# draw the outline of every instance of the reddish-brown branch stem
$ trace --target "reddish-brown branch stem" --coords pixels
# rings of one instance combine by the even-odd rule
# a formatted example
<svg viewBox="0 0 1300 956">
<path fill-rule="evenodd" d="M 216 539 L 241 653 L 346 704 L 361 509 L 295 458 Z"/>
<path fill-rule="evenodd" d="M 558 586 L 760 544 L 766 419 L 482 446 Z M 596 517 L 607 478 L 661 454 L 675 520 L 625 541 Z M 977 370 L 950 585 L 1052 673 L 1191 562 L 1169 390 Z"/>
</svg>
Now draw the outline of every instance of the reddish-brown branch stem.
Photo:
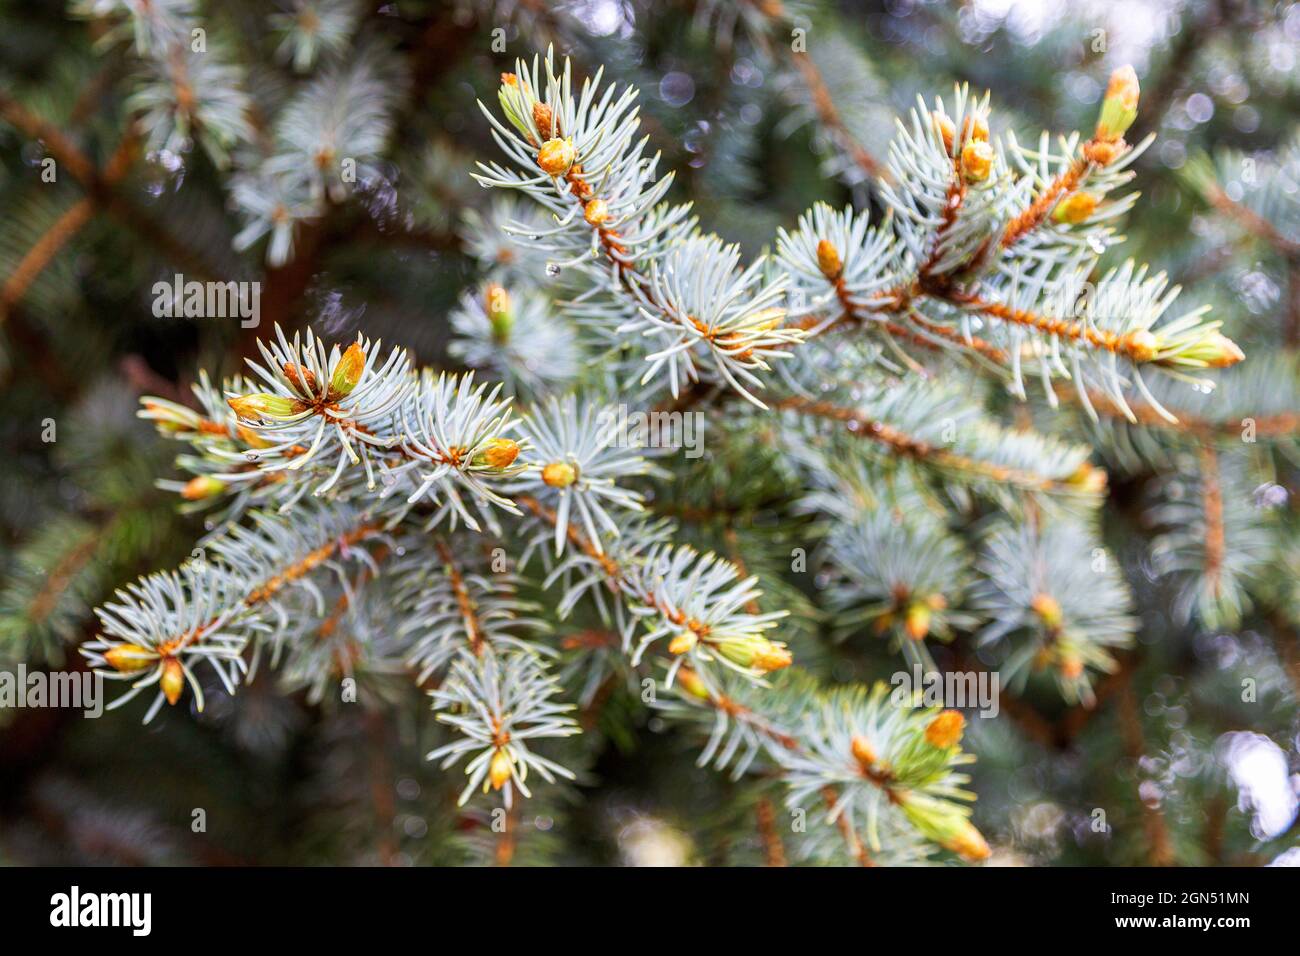
<svg viewBox="0 0 1300 956">
<path fill-rule="evenodd" d="M 1124 672 L 1118 703 L 1119 717 L 1126 755 L 1136 766 L 1145 754 L 1145 742 L 1135 696 L 1133 691 L 1131 673 Z M 1159 807 L 1148 804 L 1138 795 L 1143 810 L 1147 841 L 1148 863 L 1153 866 L 1168 866 L 1174 864 L 1174 854 L 1166 823 Z"/>
<path fill-rule="evenodd" d="M 470 648 L 477 657 L 482 654 L 485 643 L 477 617 L 475 604 L 469 592 L 449 546 L 442 539 L 438 539 L 435 544 L 447 572 L 452 590 L 466 628 Z"/>
<path fill-rule="evenodd" d="M 884 445 L 897 455 L 925 462 L 935 467 L 948 468 L 1033 490 L 1048 491 L 1065 489 L 1065 483 L 1026 471 L 975 460 L 934 446 L 869 417 L 854 409 L 841 407 L 829 402 L 815 401 L 797 396 L 775 401 L 772 407 L 856 425 L 853 433 L 861 437 Z"/>
<path fill-rule="evenodd" d="M 358 543 L 378 529 L 378 525 L 367 522 L 319 547 L 253 589 L 245 598 L 243 603 L 247 608 L 269 600 L 285 587 L 308 574 L 339 551 Z M 155 651 L 162 657 L 173 656 L 185 647 L 201 640 L 213 623 L 209 622 L 184 635 L 180 635 L 158 646 Z"/>
<path fill-rule="evenodd" d="M 874 863 L 858 835 L 853 828 L 847 814 L 843 813 L 836 819 L 836 824 L 845 842 L 849 854 L 859 866 L 872 867 Z M 828 785 L 821 792 L 829 812 L 836 805 L 837 795 L 832 787 Z"/>
<path fill-rule="evenodd" d="M 1211 589 L 1212 596 L 1217 600 L 1221 590 L 1221 576 L 1225 553 L 1225 532 L 1223 520 L 1223 502 L 1217 455 L 1212 444 L 1202 444 L 1200 451 L 1201 477 L 1205 526 L 1205 541 L 1204 572 Z"/>
<path fill-rule="evenodd" d="M 755 808 L 757 826 L 764 850 L 766 865 L 770 867 L 785 867 L 787 863 L 784 847 L 776 825 L 776 814 L 772 802 L 765 797 L 759 799 Z"/>
<path fill-rule="evenodd" d="M 809 91 L 814 110 L 820 122 L 836 145 L 841 150 L 870 178 L 889 179 L 888 170 L 861 144 L 852 136 L 844 122 L 819 69 L 807 53 L 792 53 L 791 57 Z"/>
<path fill-rule="evenodd" d="M 1003 232 L 999 244 L 1002 249 L 1007 249 L 1038 227 L 1052 212 L 1058 200 L 1075 189 L 1091 165 L 1083 158 L 1076 160 L 1044 189 L 1027 208 L 1009 222 Z"/>
</svg>

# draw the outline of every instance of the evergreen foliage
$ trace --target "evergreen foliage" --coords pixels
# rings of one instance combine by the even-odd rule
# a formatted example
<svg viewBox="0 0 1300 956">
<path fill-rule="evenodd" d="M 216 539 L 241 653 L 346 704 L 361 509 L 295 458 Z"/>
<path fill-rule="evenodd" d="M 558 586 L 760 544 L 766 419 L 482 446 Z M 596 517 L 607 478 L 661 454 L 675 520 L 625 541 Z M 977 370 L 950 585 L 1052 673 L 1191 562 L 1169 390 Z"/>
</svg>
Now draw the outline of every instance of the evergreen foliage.
<svg viewBox="0 0 1300 956">
<path fill-rule="evenodd" d="M 645 4 L 471 2 L 373 7 L 351 0 L 240 2 L 81 0 L 62 10 L 4 17 L 15 30 L 0 66 L 1 199 L 11 215 L 0 253 L 6 487 L 1 499 L 0 665 L 89 669 L 106 680 L 113 716 L 65 734 L 79 773 L 35 772 L 22 813 L 86 817 L 46 847 L 0 837 L 0 859 L 214 860 L 214 846 L 185 832 L 194 774 L 251 781 L 207 809 L 247 821 L 226 851 L 245 860 L 536 864 L 668 854 L 675 862 L 917 865 L 984 861 L 1214 863 L 1294 859 L 1298 796 L 1290 779 L 1269 781 L 1291 815 L 1280 829 L 1260 813 L 1266 782 L 1244 779 L 1241 755 L 1255 746 L 1294 762 L 1300 604 L 1295 506 L 1300 422 L 1300 158 L 1293 82 L 1263 52 L 1297 33 L 1298 11 L 1247 4 L 1226 45 L 1200 4 L 1187 4 L 1174 62 L 1142 54 L 1154 84 L 1089 41 L 1089 14 L 1063 10 L 1033 46 L 977 4 L 959 14 L 871 6 L 864 28 L 833 3 L 690 1 L 666 24 Z M 618 800 L 685 833 L 691 848 L 619 823 Z M 993 696 L 932 700 L 921 677 Z M 268 787 L 289 783 L 285 809 L 254 820 Z M 21 735 L 25 714 L 0 708 L 0 734 Z"/>
</svg>

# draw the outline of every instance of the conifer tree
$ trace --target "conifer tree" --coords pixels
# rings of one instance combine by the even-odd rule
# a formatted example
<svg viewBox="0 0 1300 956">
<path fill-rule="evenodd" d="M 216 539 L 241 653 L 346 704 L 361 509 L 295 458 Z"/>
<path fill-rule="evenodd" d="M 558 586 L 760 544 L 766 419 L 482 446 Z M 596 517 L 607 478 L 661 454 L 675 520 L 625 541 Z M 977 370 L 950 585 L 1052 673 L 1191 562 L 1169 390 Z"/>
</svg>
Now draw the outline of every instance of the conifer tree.
<svg viewBox="0 0 1300 956">
<path fill-rule="evenodd" d="M 675 862 L 864 865 L 1006 862 L 1204 863 L 1295 861 L 1294 719 L 1300 684 L 1297 486 L 1300 170 L 1292 85 L 1266 53 L 1294 35 L 1296 16 L 1252 7 L 1230 24 L 1190 3 L 1172 56 L 1152 37 L 1140 72 L 1111 53 L 1086 13 L 1064 13 L 1018 68 L 984 51 L 1026 41 L 1013 19 L 871 7 L 864 26 L 834 3 L 694 0 L 663 4 L 400 4 L 80 0 L 61 10 L 9 17 L 32 47 L 5 55 L 0 98 L 10 230 L 0 249 L 6 463 L 0 665 L 98 674 L 111 712 L 87 731 L 64 719 L 51 734 L 104 748 L 30 770 L 20 812 L 65 822 L 44 841 L 0 844 L 0 859 L 436 863 Z M 201 798 L 235 840 L 221 849 L 188 826 L 197 778 L 246 781 L 249 793 Z M 4 707 L 0 732 L 21 741 L 27 715 Z M 288 786 L 282 809 L 256 791 Z M 145 761 L 148 793 L 129 782 Z"/>
</svg>

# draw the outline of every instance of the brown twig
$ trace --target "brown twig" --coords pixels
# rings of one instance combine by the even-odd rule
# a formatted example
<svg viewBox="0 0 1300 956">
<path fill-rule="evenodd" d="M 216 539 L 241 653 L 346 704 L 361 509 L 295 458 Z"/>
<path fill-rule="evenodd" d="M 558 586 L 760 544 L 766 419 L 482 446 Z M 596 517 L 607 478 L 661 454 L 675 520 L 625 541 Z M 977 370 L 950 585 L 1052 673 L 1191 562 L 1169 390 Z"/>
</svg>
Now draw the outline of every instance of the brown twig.
<svg viewBox="0 0 1300 956">
<path fill-rule="evenodd" d="M 894 454 L 926 463 L 934 467 L 950 469 L 1035 491 L 1062 491 L 1068 488 L 1067 482 L 1026 471 L 976 460 L 935 446 L 907 434 L 885 423 L 871 418 L 855 409 L 838 406 L 832 403 L 794 396 L 772 402 L 772 407 L 855 425 L 853 434 L 888 447 Z"/>
<path fill-rule="evenodd" d="M 4 91 L 0 91 L 0 117 L 30 138 L 42 141 L 50 155 L 79 181 L 96 207 L 104 210 L 154 245 L 169 259 L 200 279 L 217 279 L 220 271 L 210 267 L 198 253 L 184 245 L 118 189 L 119 182 L 100 172 L 95 165 L 59 128 L 34 114 Z"/>
<path fill-rule="evenodd" d="M 477 656 L 481 656 L 486 643 L 478 619 L 476 607 L 450 548 L 444 540 L 439 537 L 435 544 L 448 575 L 449 581 L 465 626 L 471 651 Z"/>
<path fill-rule="evenodd" d="M 1135 696 L 1133 691 L 1131 671 L 1124 671 L 1118 703 L 1118 713 L 1126 755 L 1137 766 L 1143 758 L 1146 747 Z M 1148 863 L 1153 866 L 1168 866 L 1174 864 L 1174 854 L 1166 823 L 1159 806 L 1149 804 L 1138 795 L 1142 806 L 1147 839 Z"/>
<path fill-rule="evenodd" d="M 836 824 L 844 840 L 850 857 L 854 859 L 857 864 L 864 867 L 872 867 L 874 864 L 865 846 L 852 826 L 847 814 L 841 813 L 836 820 Z M 821 792 L 829 812 L 834 809 L 837 799 L 837 795 L 832 787 L 828 785 Z"/>
<path fill-rule="evenodd" d="M 1221 576 L 1225 553 L 1225 532 L 1223 518 L 1223 502 L 1217 455 L 1212 445 L 1207 443 L 1200 447 L 1201 474 L 1205 527 L 1204 556 L 1204 571 L 1214 599 L 1218 601 L 1221 591 Z"/>
<path fill-rule="evenodd" d="M 787 863 L 784 847 L 776 825 L 776 815 L 772 802 L 765 797 L 759 799 L 755 807 L 757 826 L 764 850 L 766 865 L 770 867 L 785 867 Z"/>
<path fill-rule="evenodd" d="M 868 178 L 890 180 L 889 172 L 848 130 L 818 67 L 806 52 L 792 52 L 791 57 L 809 91 L 814 109 L 819 121 L 836 144 Z"/>
</svg>

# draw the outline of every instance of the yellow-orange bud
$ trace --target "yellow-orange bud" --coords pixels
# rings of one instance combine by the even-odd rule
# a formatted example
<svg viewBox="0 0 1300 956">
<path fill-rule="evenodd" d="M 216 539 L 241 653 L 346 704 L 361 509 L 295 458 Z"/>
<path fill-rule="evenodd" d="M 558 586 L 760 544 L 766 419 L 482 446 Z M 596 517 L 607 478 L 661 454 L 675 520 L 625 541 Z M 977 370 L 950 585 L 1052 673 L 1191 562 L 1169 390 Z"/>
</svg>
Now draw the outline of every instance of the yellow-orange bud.
<svg viewBox="0 0 1300 956">
<path fill-rule="evenodd" d="M 486 287 L 484 295 L 485 309 L 488 318 L 495 338 L 499 341 L 505 340 L 509 335 L 514 323 L 514 316 L 511 297 L 504 287 L 496 283 L 491 283 Z"/>
<path fill-rule="evenodd" d="M 228 399 L 228 404 L 239 417 L 250 420 L 258 420 L 266 418 L 289 418 L 302 412 L 308 407 L 302 402 L 289 397 L 260 393 Z"/>
<path fill-rule="evenodd" d="M 497 469 L 504 469 L 510 466 L 518 456 L 520 449 L 516 442 L 507 438 L 494 438 L 488 440 L 473 460 L 474 464 L 484 465 Z"/>
<path fill-rule="evenodd" d="M 956 828 L 955 833 L 944 844 L 945 848 L 957 854 L 967 861 L 975 862 L 985 860 L 991 855 L 991 851 L 985 839 L 975 826 L 965 819 Z"/>
<path fill-rule="evenodd" d="M 1063 655 L 1058 665 L 1059 671 L 1064 678 L 1071 680 L 1077 679 L 1082 676 L 1084 669 L 1084 663 L 1078 655 L 1072 653 Z"/>
<path fill-rule="evenodd" d="M 143 409 L 139 417 L 153 419 L 159 430 L 167 432 L 188 431 L 199 430 L 203 425 L 203 420 L 197 412 L 173 403 L 144 397 L 141 401 Z"/>
<path fill-rule="evenodd" d="M 245 425 L 239 424 L 236 427 L 236 433 L 241 440 L 251 447 L 259 449 L 271 447 L 272 443 L 264 439 L 253 430 Z"/>
<path fill-rule="evenodd" d="M 685 654 L 695 647 L 698 642 L 698 638 L 694 631 L 688 630 L 680 633 L 671 640 L 668 646 L 669 652 L 675 655 Z"/>
<path fill-rule="evenodd" d="M 283 372 L 286 378 L 295 389 L 304 394 L 316 395 L 318 383 L 314 373 L 310 370 L 294 363 L 284 363 Z"/>
<path fill-rule="evenodd" d="M 1088 494 L 1099 494 L 1105 491 L 1108 481 L 1107 471 L 1084 461 L 1067 480 L 1067 483 L 1078 488 Z"/>
<path fill-rule="evenodd" d="M 566 488 L 574 484 L 578 478 L 577 469 L 572 465 L 565 462 L 552 462 L 543 467 L 541 475 L 543 482 L 549 486 L 557 488 Z"/>
<path fill-rule="evenodd" d="M 539 151 L 537 160 L 538 164 L 543 171 L 552 176 L 562 176 L 570 170 L 576 158 L 576 150 L 572 141 L 568 139 L 554 138 L 549 140 L 543 144 Z"/>
<path fill-rule="evenodd" d="M 184 499 L 192 501 L 201 500 L 216 496 L 226 489 L 225 483 L 211 476 L 196 476 L 188 481 L 180 493 Z"/>
<path fill-rule="evenodd" d="M 936 128 L 940 135 L 946 151 L 951 155 L 955 134 L 955 127 L 952 120 L 945 114 L 936 111 L 932 113 L 932 118 Z"/>
<path fill-rule="evenodd" d="M 1219 368 L 1229 367 L 1239 362 L 1245 358 L 1244 353 L 1236 343 L 1216 331 L 1202 342 L 1197 344 L 1188 354 L 1205 362 L 1208 367 Z"/>
<path fill-rule="evenodd" d="M 1113 141 L 1107 141 L 1095 140 L 1086 144 L 1083 151 L 1085 158 L 1089 161 L 1103 166 L 1111 164 L 1128 150 L 1128 144 L 1120 138 Z"/>
<path fill-rule="evenodd" d="M 488 779 L 493 790 L 499 791 L 512 777 L 513 762 L 504 748 L 497 748 L 494 753 L 490 762 Z"/>
<path fill-rule="evenodd" d="M 969 116 L 964 120 L 963 127 L 962 144 L 972 141 L 982 141 L 987 142 L 989 135 L 987 120 L 981 116 Z M 945 114 L 935 111 L 932 115 L 933 122 L 942 139 L 946 151 L 951 154 L 953 149 L 955 130 L 955 126 L 952 120 Z"/>
<path fill-rule="evenodd" d="M 1153 333 L 1145 329 L 1138 329 L 1126 334 L 1122 340 L 1126 353 L 1135 362 L 1146 362 L 1154 360 L 1160 352 L 1158 339 Z"/>
<path fill-rule="evenodd" d="M 104 652 L 104 658 L 115 670 L 126 673 L 135 672 L 149 667 L 156 659 L 157 655 L 146 648 L 132 644 L 121 644 L 113 647 Z"/>
<path fill-rule="evenodd" d="M 961 154 L 961 167 L 963 177 L 970 183 L 979 183 L 988 179 L 995 154 L 991 146 L 986 142 L 978 140 L 970 140 L 963 148 Z"/>
<path fill-rule="evenodd" d="M 533 104 L 532 113 L 534 123 L 541 135 L 548 138 L 559 132 L 558 126 L 553 128 L 553 112 L 547 104 L 538 101 Z"/>
<path fill-rule="evenodd" d="M 871 769 L 878 759 L 875 751 L 870 742 L 864 735 L 854 735 L 851 740 L 851 751 L 852 755 L 864 769 Z"/>
<path fill-rule="evenodd" d="M 960 712 L 951 709 L 942 711 L 931 720 L 925 730 L 925 738 L 928 743 L 937 748 L 944 749 L 951 748 L 959 743 L 964 729 L 964 718 Z"/>
<path fill-rule="evenodd" d="M 833 281 L 839 278 L 842 272 L 842 261 L 839 253 L 835 246 L 827 239 L 821 239 L 818 243 L 816 250 L 817 260 L 819 268 L 825 277 Z"/>
<path fill-rule="evenodd" d="M 1137 76 L 1132 66 L 1127 65 L 1116 70 L 1111 74 L 1096 129 L 1095 139 L 1105 142 L 1114 142 L 1120 139 L 1136 119 L 1140 90 Z"/>
<path fill-rule="evenodd" d="M 1072 225 L 1081 223 L 1090 217 L 1096 210 L 1098 203 L 1098 197 L 1091 193 L 1081 191 L 1071 193 L 1059 202 L 1052 214 L 1053 220 L 1059 223 Z"/>
<path fill-rule="evenodd" d="M 159 683 L 162 691 L 169 704 L 174 705 L 179 699 L 184 686 L 184 673 L 180 661 L 174 657 L 164 658 L 162 673 Z"/>
<path fill-rule="evenodd" d="M 684 667 L 678 670 L 675 680 L 684 692 L 702 700 L 707 700 L 711 696 L 702 678 L 692 669 Z"/>
<path fill-rule="evenodd" d="M 752 663 L 753 667 L 761 672 L 766 673 L 782 669 L 789 666 L 793 663 L 793 656 L 784 645 L 769 641 L 755 653 Z"/>
<path fill-rule="evenodd" d="M 608 220 L 609 216 L 607 203 L 603 200 L 598 198 L 594 198 L 587 202 L 584 207 L 584 217 L 587 223 L 593 226 L 599 226 Z"/>
<path fill-rule="evenodd" d="M 359 383 L 365 368 L 365 354 L 359 343 L 352 343 L 344 352 L 335 368 L 330 385 L 330 395 L 340 397 L 348 395 Z"/>
<path fill-rule="evenodd" d="M 1052 595 L 1045 593 L 1039 593 L 1032 598 L 1030 606 L 1032 611 L 1040 617 L 1044 624 L 1051 628 L 1057 628 L 1062 624 L 1063 614 L 1059 603 Z"/>
<path fill-rule="evenodd" d="M 909 637 L 914 640 L 922 640 L 929 634 L 932 618 L 932 610 L 926 602 L 914 602 L 908 606 L 905 615 L 905 629 Z"/>
</svg>

